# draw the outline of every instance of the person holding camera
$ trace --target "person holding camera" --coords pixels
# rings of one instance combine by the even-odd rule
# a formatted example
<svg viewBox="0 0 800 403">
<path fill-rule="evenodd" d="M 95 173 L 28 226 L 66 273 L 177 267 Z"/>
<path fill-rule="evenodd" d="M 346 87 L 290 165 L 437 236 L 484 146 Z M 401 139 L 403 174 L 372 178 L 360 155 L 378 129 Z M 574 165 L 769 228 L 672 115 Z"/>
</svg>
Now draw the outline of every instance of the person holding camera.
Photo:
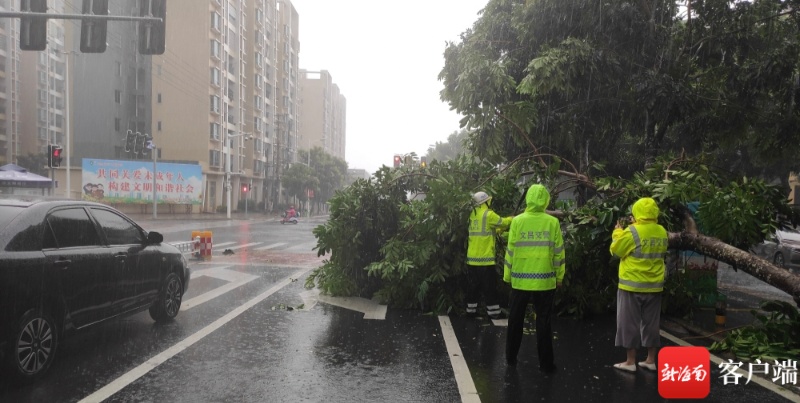
<svg viewBox="0 0 800 403">
<path fill-rule="evenodd" d="M 655 362 L 657 349 L 660 345 L 660 321 L 661 299 L 665 278 L 665 264 L 664 260 L 668 246 L 668 235 L 664 227 L 658 224 L 659 207 L 653 198 L 641 198 L 632 205 L 632 222 L 625 219 L 618 221 L 613 231 L 610 251 L 613 256 L 620 258 L 617 300 L 617 328 L 615 345 L 626 349 L 626 361 L 612 365 L 616 369 L 629 372 L 636 372 L 636 353 L 638 348 L 643 347 L 647 348 L 647 359 L 638 363 L 641 367 L 654 371 L 658 370 Z"/>
</svg>

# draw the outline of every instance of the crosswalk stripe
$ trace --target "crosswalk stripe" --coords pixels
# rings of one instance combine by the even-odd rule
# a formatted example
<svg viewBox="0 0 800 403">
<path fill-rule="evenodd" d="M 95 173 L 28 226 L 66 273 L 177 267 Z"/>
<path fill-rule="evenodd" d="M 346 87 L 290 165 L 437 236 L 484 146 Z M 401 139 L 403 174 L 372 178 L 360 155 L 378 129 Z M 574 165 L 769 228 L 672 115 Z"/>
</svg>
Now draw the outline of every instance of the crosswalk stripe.
<svg viewBox="0 0 800 403">
<path fill-rule="evenodd" d="M 261 251 L 262 250 L 266 250 L 274 248 L 288 244 L 286 243 L 276 243 L 274 244 L 273 244 L 257 248 L 255 250 Z"/>
<path fill-rule="evenodd" d="M 252 242 L 254 243 L 243 244 L 245 245 L 240 245 L 228 248 L 225 249 L 235 250 L 243 248 L 254 245 L 258 245 L 262 243 L 263 242 Z"/>
<path fill-rule="evenodd" d="M 215 247 L 224 246 L 234 244 L 237 242 L 222 242 L 220 243 L 212 243 L 212 246 Z"/>
</svg>

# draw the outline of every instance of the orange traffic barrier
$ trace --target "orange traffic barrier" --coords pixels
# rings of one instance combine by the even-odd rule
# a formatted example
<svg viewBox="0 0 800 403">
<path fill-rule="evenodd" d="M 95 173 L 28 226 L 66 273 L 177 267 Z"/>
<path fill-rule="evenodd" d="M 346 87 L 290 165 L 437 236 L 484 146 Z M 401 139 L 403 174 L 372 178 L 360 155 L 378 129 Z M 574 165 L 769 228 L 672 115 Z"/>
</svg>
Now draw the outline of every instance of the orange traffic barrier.
<svg viewBox="0 0 800 403">
<path fill-rule="evenodd" d="M 212 231 L 202 231 L 200 235 L 200 247 L 201 245 L 200 253 L 200 257 L 204 260 L 211 260 L 212 254 Z"/>
</svg>

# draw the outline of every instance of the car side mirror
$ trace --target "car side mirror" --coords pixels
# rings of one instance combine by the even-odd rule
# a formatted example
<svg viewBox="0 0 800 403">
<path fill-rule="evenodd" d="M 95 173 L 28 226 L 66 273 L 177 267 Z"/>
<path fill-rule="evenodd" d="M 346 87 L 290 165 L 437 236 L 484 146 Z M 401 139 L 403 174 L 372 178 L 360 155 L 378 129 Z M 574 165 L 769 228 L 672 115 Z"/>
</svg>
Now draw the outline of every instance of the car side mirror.
<svg viewBox="0 0 800 403">
<path fill-rule="evenodd" d="M 163 236 L 161 233 L 153 231 L 149 231 L 151 232 L 148 232 L 147 239 L 149 244 L 159 244 L 163 242 Z"/>
</svg>

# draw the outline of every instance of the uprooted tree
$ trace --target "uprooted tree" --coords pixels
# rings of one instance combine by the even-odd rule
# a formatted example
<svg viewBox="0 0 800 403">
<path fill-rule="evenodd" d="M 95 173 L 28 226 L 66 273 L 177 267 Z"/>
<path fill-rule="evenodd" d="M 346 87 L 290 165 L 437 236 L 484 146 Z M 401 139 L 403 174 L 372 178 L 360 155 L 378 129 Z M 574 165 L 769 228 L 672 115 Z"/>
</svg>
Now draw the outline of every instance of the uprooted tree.
<svg viewBox="0 0 800 403">
<path fill-rule="evenodd" d="M 659 220 L 670 232 L 670 247 L 678 249 L 694 250 L 732 265 L 796 297 L 800 296 L 800 277 L 732 245 L 747 246 L 761 241 L 765 233 L 779 227 L 792 213 L 781 190 L 762 181 L 743 178 L 736 180 L 714 174 L 698 159 L 659 160 L 629 181 L 607 177 L 594 180 L 559 169 L 559 162 L 543 164 L 539 157 L 522 158 L 503 168 L 463 156 L 444 163 L 435 161 L 426 168 L 380 169 L 373 180 L 360 180 L 331 199 L 331 217 L 327 223 L 315 229 L 320 254 L 331 257 L 310 276 L 307 285 L 318 285 L 323 291 L 336 295 L 379 297 L 383 302 L 402 307 L 415 307 L 442 312 L 461 306 L 464 277 L 468 218 L 472 193 L 480 188 L 494 195 L 492 207 L 502 215 L 512 215 L 523 211 L 522 192 L 532 182 L 543 183 L 550 189 L 572 194 L 571 186 L 580 183 L 592 187 L 593 196 L 581 206 L 567 199 L 552 198 L 551 213 L 561 218 L 567 247 L 567 272 L 564 285 L 556 295 L 559 310 L 580 315 L 608 310 L 615 298 L 618 261 L 613 260 L 608 250 L 613 225 L 640 196 L 652 196 L 658 201 L 662 210 Z M 685 204 L 692 201 L 699 202 L 698 219 L 705 234 L 699 234 Z M 424 200 L 409 201 L 409 194 L 425 193 Z M 504 251 L 501 243 L 498 252 L 500 262 Z M 498 275 L 498 288 L 503 286 Z"/>
</svg>

